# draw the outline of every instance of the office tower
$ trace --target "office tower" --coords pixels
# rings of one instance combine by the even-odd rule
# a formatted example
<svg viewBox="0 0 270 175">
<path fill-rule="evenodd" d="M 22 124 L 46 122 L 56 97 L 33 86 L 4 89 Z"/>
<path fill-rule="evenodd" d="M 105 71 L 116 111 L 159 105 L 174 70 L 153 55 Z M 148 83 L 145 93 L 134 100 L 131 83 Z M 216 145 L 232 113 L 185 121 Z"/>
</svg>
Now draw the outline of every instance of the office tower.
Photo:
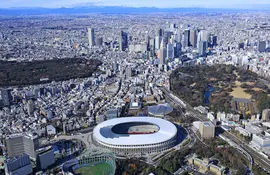
<svg viewBox="0 0 270 175">
<path fill-rule="evenodd" d="M 179 57 L 181 53 L 181 44 L 182 43 L 178 42 L 176 43 L 175 44 L 174 50 L 175 56 L 175 57 Z"/>
<path fill-rule="evenodd" d="M 89 46 L 91 47 L 95 46 L 95 40 L 94 29 L 92 28 L 88 28 L 88 38 Z"/>
<path fill-rule="evenodd" d="M 162 37 L 160 36 L 156 36 L 155 39 L 155 49 L 158 49 L 156 50 L 160 49 L 160 45 L 162 40 Z"/>
<path fill-rule="evenodd" d="M 103 38 L 101 37 L 97 37 L 99 38 L 96 38 L 95 42 L 96 46 L 102 46 L 103 44 Z"/>
<path fill-rule="evenodd" d="M 191 31 L 190 29 L 190 46 L 195 47 L 197 46 L 197 30 L 192 29 Z"/>
<path fill-rule="evenodd" d="M 49 147 L 42 148 L 38 150 L 37 151 L 37 164 L 39 168 L 39 169 L 44 170 L 45 170 L 50 166 L 54 164 L 55 162 L 54 149 L 53 151 L 52 146 L 47 146 Z"/>
<path fill-rule="evenodd" d="M 199 130 L 201 137 L 201 138 L 205 139 L 209 139 L 215 137 L 215 126 L 210 122 L 202 122 L 201 124 L 200 122 Z"/>
<path fill-rule="evenodd" d="M 155 39 L 150 39 L 149 44 L 150 53 L 150 57 L 154 57 L 155 55 Z"/>
<path fill-rule="evenodd" d="M 187 47 L 190 46 L 190 30 L 186 29 L 185 31 L 184 29 L 183 40 L 183 47 Z"/>
<path fill-rule="evenodd" d="M 171 38 L 173 34 L 173 32 L 167 31 L 165 32 L 164 33 L 163 40 L 165 45 L 169 43 L 169 41 Z"/>
<path fill-rule="evenodd" d="M 183 36 L 182 30 L 178 29 L 176 33 L 175 39 L 177 42 L 181 42 L 182 40 L 182 34 Z"/>
<path fill-rule="evenodd" d="M 36 151 L 39 147 L 38 136 L 29 134 L 14 134 L 6 137 L 6 141 L 7 149 L 8 156 L 13 157 L 18 156 L 24 153 L 25 153 L 35 160 L 36 158 Z"/>
<path fill-rule="evenodd" d="M 163 31 L 160 27 L 158 30 L 157 28 L 156 35 L 157 36 L 158 36 L 162 37 L 163 35 Z"/>
<path fill-rule="evenodd" d="M 205 30 L 201 30 L 198 34 L 198 41 L 207 41 L 208 39 L 208 32 Z"/>
<path fill-rule="evenodd" d="M 198 33 L 197 42 L 197 47 L 199 47 L 200 40 L 201 41 L 208 41 L 208 32 L 206 30 L 202 30 Z M 208 47 L 207 45 L 206 47 Z"/>
<path fill-rule="evenodd" d="M 262 121 L 266 122 L 270 121 L 270 109 L 266 109 L 262 111 Z"/>
<path fill-rule="evenodd" d="M 206 56 L 207 46 L 207 41 L 200 41 L 199 44 L 199 56 L 204 56 L 202 57 Z"/>
<path fill-rule="evenodd" d="M 244 46 L 245 46 L 243 42 L 242 42 L 238 44 L 238 48 L 239 50 L 242 49 L 244 50 Z"/>
<path fill-rule="evenodd" d="M 28 175 L 32 173 L 33 172 L 32 165 L 30 160 L 29 155 L 25 154 L 22 154 L 16 157 L 14 157 L 8 158 L 5 162 L 5 174 L 8 175 Z"/>
<path fill-rule="evenodd" d="M 11 93 L 11 91 L 7 89 L 0 89 L 0 106 L 2 106 L 7 107 L 11 105 L 12 98 Z"/>
<path fill-rule="evenodd" d="M 166 59 L 167 55 L 165 54 L 167 54 L 166 47 L 164 44 L 164 40 L 161 41 L 161 46 L 159 51 L 160 53 L 159 52 L 160 59 L 159 57 L 160 61 L 161 66 L 162 65 L 166 64 Z"/>
<path fill-rule="evenodd" d="M 217 36 L 213 35 L 210 35 L 209 40 L 210 46 L 212 47 L 217 46 Z"/>
<path fill-rule="evenodd" d="M 173 44 L 169 43 L 167 45 L 167 58 L 169 59 L 173 59 L 174 57 L 174 49 Z"/>
<path fill-rule="evenodd" d="M 121 51 L 125 51 L 128 47 L 128 34 L 126 32 L 122 31 L 120 33 L 120 49 Z"/>
<path fill-rule="evenodd" d="M 35 160 L 36 158 L 36 151 L 39 147 L 39 143 L 38 136 L 36 135 L 29 134 L 25 134 L 23 139 L 24 145 L 24 147 L 25 153 L 29 155 L 30 157 L 31 158 Z"/>
<path fill-rule="evenodd" d="M 28 115 L 31 115 L 34 111 L 34 104 L 32 100 L 29 100 L 27 103 L 27 109 Z"/>
<path fill-rule="evenodd" d="M 265 52 L 266 48 L 266 41 L 259 41 L 258 46 L 258 51 L 261 52 Z"/>
<path fill-rule="evenodd" d="M 24 153 L 25 153 L 24 148 L 23 135 L 21 134 L 12 134 L 14 135 L 10 135 L 6 137 L 6 142 L 7 152 L 9 157 L 15 157 L 20 155 Z"/>
<path fill-rule="evenodd" d="M 130 77 L 134 76 L 133 75 L 133 72 L 131 67 L 127 67 L 125 71 L 125 74 L 127 78 Z"/>
</svg>

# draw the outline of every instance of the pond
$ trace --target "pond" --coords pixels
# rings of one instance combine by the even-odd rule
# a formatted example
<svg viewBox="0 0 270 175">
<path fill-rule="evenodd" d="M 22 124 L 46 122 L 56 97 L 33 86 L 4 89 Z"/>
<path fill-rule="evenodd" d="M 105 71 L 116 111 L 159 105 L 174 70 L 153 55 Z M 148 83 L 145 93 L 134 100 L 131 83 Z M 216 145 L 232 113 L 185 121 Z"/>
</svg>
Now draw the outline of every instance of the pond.
<svg viewBox="0 0 270 175">
<path fill-rule="evenodd" d="M 213 86 L 209 85 L 208 86 L 207 88 L 204 92 L 204 103 L 208 105 L 210 104 L 210 99 L 212 94 L 215 90 Z"/>
</svg>

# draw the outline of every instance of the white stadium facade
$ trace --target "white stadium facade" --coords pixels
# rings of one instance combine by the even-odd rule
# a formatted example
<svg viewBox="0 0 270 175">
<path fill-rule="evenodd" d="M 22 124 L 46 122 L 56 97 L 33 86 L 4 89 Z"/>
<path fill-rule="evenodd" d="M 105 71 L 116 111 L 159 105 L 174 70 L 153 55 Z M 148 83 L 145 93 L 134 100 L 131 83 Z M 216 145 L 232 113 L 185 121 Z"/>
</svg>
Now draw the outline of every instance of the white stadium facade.
<svg viewBox="0 0 270 175">
<path fill-rule="evenodd" d="M 148 117 L 125 117 L 123 118 L 119 118 L 108 120 L 99 124 L 94 128 L 93 135 L 93 139 L 94 143 L 100 147 L 107 149 L 119 155 L 140 154 L 147 154 L 164 151 L 171 148 L 176 145 L 177 129 L 175 125 L 169 121 L 158 118 Z"/>
</svg>

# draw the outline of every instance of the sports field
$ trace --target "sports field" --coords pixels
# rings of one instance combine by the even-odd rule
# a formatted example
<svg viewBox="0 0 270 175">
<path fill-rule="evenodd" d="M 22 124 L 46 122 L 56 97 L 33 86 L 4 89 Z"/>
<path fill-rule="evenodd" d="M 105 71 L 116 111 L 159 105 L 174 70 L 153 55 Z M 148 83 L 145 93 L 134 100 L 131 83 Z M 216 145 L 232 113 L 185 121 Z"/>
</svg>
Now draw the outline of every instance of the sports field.
<svg viewBox="0 0 270 175">
<path fill-rule="evenodd" d="M 98 164 L 90 165 L 76 169 L 74 172 L 79 175 L 109 175 L 112 171 L 112 167 L 107 163 L 102 163 Z"/>
</svg>

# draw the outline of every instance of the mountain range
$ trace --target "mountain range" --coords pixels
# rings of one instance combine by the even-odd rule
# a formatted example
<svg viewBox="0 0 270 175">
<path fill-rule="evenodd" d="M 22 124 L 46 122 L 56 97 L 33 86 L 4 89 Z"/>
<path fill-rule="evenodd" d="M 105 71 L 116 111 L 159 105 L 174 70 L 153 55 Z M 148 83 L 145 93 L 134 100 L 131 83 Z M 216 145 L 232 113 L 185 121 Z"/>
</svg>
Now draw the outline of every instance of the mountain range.
<svg viewBox="0 0 270 175">
<path fill-rule="evenodd" d="M 259 11 L 265 11 L 269 12 L 270 10 L 270 4 L 266 4 L 268 5 L 261 5 L 253 6 L 249 8 L 234 8 L 230 9 L 212 8 L 201 8 L 197 7 L 191 8 L 192 7 L 182 8 L 167 8 L 145 7 L 136 7 L 114 6 L 82 6 L 55 8 L 44 8 L 40 7 L 32 8 L 4 8 L 0 9 L 0 15 L 11 15 L 15 16 L 22 15 L 33 15 L 56 14 L 86 14 L 93 13 L 114 14 L 137 13 L 176 13 L 187 12 L 192 13 L 190 12 L 204 13 L 211 12 L 215 13 L 232 12 L 236 12 Z"/>
</svg>

